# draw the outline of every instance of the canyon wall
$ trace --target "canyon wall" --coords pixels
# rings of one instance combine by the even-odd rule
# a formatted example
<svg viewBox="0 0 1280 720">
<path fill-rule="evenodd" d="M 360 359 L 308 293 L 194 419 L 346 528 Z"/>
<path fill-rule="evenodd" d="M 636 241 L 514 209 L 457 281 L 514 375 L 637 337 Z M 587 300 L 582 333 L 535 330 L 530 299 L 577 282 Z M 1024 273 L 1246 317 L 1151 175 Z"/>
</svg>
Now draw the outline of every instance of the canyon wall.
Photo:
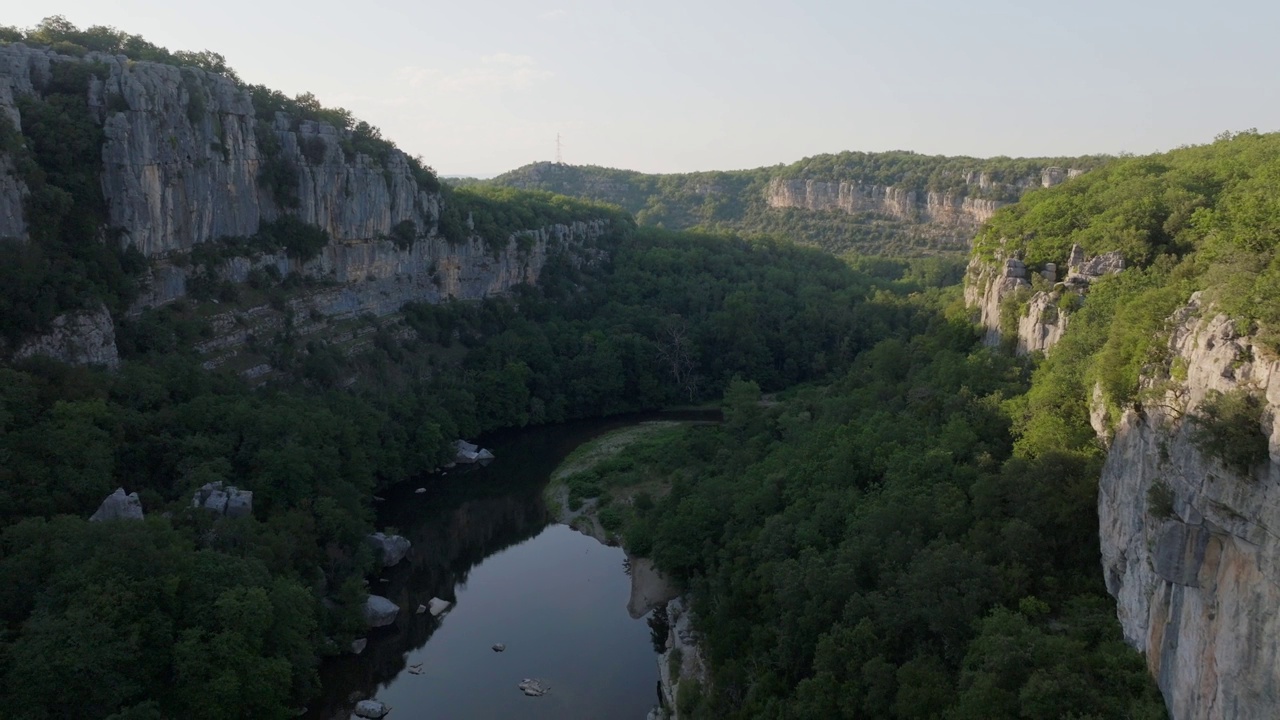
<svg viewBox="0 0 1280 720">
<path fill-rule="evenodd" d="M 1107 452 L 1099 483 L 1098 508 L 1103 572 L 1107 589 L 1115 598 L 1125 641 L 1143 653 L 1174 720 L 1249 720 L 1280 717 L 1280 584 L 1280 506 L 1280 381 L 1280 361 L 1252 338 L 1238 333 L 1234 322 L 1203 303 L 1198 293 L 1168 321 L 1167 351 L 1162 362 L 1143 368 L 1141 403 L 1117 409 L 1107 404 L 1100 386 L 1092 390 L 1090 421 Z M 1088 259 L 1078 245 L 1067 260 L 1070 273 L 1050 290 L 1032 291 L 1032 272 L 1018 258 L 971 262 L 965 290 L 967 303 L 976 310 L 990 344 L 998 344 L 1010 331 L 1010 314 L 1016 319 L 1016 351 L 1050 351 L 1068 326 L 1069 314 L 1062 306 L 1088 302 L 1088 285 L 1100 277 L 1124 270 L 1123 257 L 1113 252 Z M 1260 416 L 1244 421 L 1266 437 L 1268 456 L 1247 472 L 1227 466 L 1197 441 L 1205 399 L 1217 392 L 1252 392 L 1263 400 Z M 1046 280 L 1055 279 L 1056 264 L 1040 270 Z"/>
<path fill-rule="evenodd" d="M 798 208 L 814 211 L 836 211 L 850 214 L 871 213 L 902 221 L 930 225 L 972 235 L 980 225 L 990 219 L 997 209 L 1009 203 L 991 196 L 1016 197 L 1033 188 L 1054 186 L 1079 175 L 1081 171 L 1048 166 L 1037 176 L 1020 179 L 1012 183 L 996 183 L 988 173 L 971 172 L 966 176 L 963 190 L 952 192 L 921 191 L 899 186 L 830 181 L 819 179 L 772 179 L 764 193 L 769 208 Z"/>
<path fill-rule="evenodd" d="M 98 53 L 79 58 L 17 43 L 0 46 L 0 114 L 10 130 L 21 131 L 20 98 L 46 94 L 60 64 L 90 63 L 95 71 L 86 89 L 89 110 L 102 129 L 101 190 L 105 203 L 104 236 L 137 249 L 148 261 L 144 289 L 129 313 L 135 314 L 188 296 L 195 278 L 243 284 L 257 269 L 279 279 L 295 274 L 306 282 L 292 290 L 286 312 L 261 307 L 214 318 L 214 326 L 241 330 L 218 334 L 213 345 L 229 348 L 254 331 L 245 318 L 288 314 L 321 319 L 395 314 L 406 302 L 485 298 L 537 280 L 548 258 L 563 250 L 579 261 L 597 258 L 591 246 L 607 229 L 609 220 L 591 217 L 510 231 L 506 237 L 481 237 L 468 219 L 461 234 L 446 238 L 441 228 L 443 197 L 403 152 L 362 140 L 350 130 L 278 112 L 259 118 L 249 89 L 225 76 L 196 68 L 144 62 Z M 83 350 L 100 338 L 111 339 L 109 318 L 99 307 L 58 317 L 52 330 L 22 346 L 19 352 L 49 354 L 67 361 L 114 363 L 114 346 L 91 354 Z M 15 160 L 22 147 L 0 143 L 0 238 L 29 238 L 22 209 L 28 192 Z M 293 253 L 250 240 L 265 226 L 287 216 L 324 231 L 330 240 L 313 255 Z M 72 338 L 67 334 L 79 327 L 94 327 L 94 337 Z M 206 245 L 222 248 L 217 252 L 197 254 Z"/>
<path fill-rule="evenodd" d="M 1280 717 L 1280 534 L 1280 426 L 1275 421 L 1280 402 L 1280 363 L 1246 336 L 1237 334 L 1233 321 L 1202 305 L 1198 293 L 1171 321 L 1173 329 L 1168 342 L 1172 368 L 1186 369 L 1162 380 L 1160 397 L 1124 411 L 1112 428 L 1095 406 L 1096 429 L 1112 440 L 1101 477 L 1098 505 L 1104 575 L 1108 590 L 1115 598 L 1126 641 L 1144 652 L 1174 720 L 1261 720 Z M 1226 466 L 1219 459 L 1205 453 L 1195 439 L 1198 422 L 1193 418 L 1210 392 L 1253 391 L 1266 401 L 1255 430 L 1268 436 L 1269 456 L 1246 473 Z M 1149 388 L 1162 379 L 1148 376 L 1145 381 Z"/>
</svg>

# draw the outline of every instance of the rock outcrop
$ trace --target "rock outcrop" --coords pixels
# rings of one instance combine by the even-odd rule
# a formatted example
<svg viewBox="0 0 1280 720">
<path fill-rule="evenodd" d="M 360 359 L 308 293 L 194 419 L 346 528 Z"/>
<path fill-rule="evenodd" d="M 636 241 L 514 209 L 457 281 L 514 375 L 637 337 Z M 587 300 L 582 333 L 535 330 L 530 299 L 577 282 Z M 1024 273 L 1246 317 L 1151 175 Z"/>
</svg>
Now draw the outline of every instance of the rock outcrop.
<svg viewBox="0 0 1280 720">
<path fill-rule="evenodd" d="M 387 535 L 381 532 L 370 534 L 367 539 L 374 549 L 376 555 L 383 567 L 390 567 L 399 563 L 409 552 L 411 545 L 409 540 L 399 535 Z"/>
<path fill-rule="evenodd" d="M 975 257 L 969 262 L 964 289 L 966 305 L 977 311 L 979 324 L 984 328 L 984 343 L 990 346 L 999 345 L 1003 336 L 1002 319 L 1005 312 L 1002 304 L 1010 300 L 1026 304 L 1017 314 L 1015 349 L 1020 354 L 1047 350 L 1062 338 L 1069 321 L 1068 308 L 1086 296 L 1089 285 L 1102 277 L 1123 271 L 1126 263 L 1120 251 L 1112 251 L 1089 258 L 1079 244 L 1073 246 L 1067 261 L 1068 274 L 1061 282 L 1057 281 L 1058 263 L 1047 263 L 1037 271 L 1030 270 L 1019 257 L 1000 258 L 993 264 Z M 1033 272 L 1037 272 L 1053 289 L 1033 291 Z"/>
<path fill-rule="evenodd" d="M 1280 422 L 1280 363 L 1246 337 L 1237 336 L 1233 322 L 1201 304 L 1198 294 L 1174 318 L 1169 347 L 1172 362 L 1186 369 L 1185 380 L 1147 378 L 1147 388 L 1163 390 L 1159 397 L 1123 412 L 1111 433 L 1101 411 L 1093 419 L 1111 442 L 1101 479 L 1098 505 L 1104 574 L 1108 590 L 1115 598 L 1126 642 L 1144 652 L 1174 720 L 1260 720 L 1280 717 L 1280 558 Z M 1247 388 L 1265 398 L 1266 408 L 1257 430 L 1269 437 L 1270 457 L 1245 476 L 1204 453 L 1192 439 L 1196 422 L 1190 419 L 1210 391 L 1230 391 Z"/>
<path fill-rule="evenodd" d="M 766 203 L 771 208 L 800 208 L 812 211 L 837 211 L 851 214 L 872 213 L 903 221 L 933 225 L 957 231 L 971 238 L 977 228 L 1008 202 L 990 196 L 1017 197 L 1029 189 L 1056 185 L 1080 174 L 1078 170 L 1050 167 L 1038 174 L 1010 183 L 996 183 L 989 174 L 974 172 L 965 177 L 965 189 L 953 192 L 919 191 L 905 187 L 830 181 L 819 179 L 790 179 L 776 178 L 770 182 L 765 192 Z"/>
<path fill-rule="evenodd" d="M 669 631 L 665 650 L 659 657 L 659 688 L 663 701 L 663 716 L 667 720 L 679 720 L 677 699 L 679 685 L 683 682 L 694 682 L 706 685 L 708 678 L 707 670 L 698 641 L 698 636 L 693 627 L 693 616 L 683 598 L 676 598 L 666 605 L 668 615 Z"/>
<path fill-rule="evenodd" d="M 390 149 L 366 155 L 353 131 L 277 112 L 266 118 L 258 115 L 247 87 L 216 73 L 95 53 L 78 58 L 18 43 L 0 45 L 0 112 L 13 127 L 22 128 L 17 98 L 44 93 L 56 65 L 92 62 L 98 68 L 86 91 L 91 111 L 103 127 L 101 187 L 106 204 L 105 227 L 125 246 L 133 246 L 150 261 L 144 291 L 131 310 L 135 313 L 185 297 L 194 276 L 242 284 L 257 269 L 281 278 L 295 274 L 310 281 L 304 292 L 296 291 L 289 312 L 298 317 L 346 318 L 394 314 L 406 303 L 482 299 L 537 280 L 548 258 L 567 250 L 577 258 L 596 259 L 590 246 L 607 230 L 607 221 L 591 218 L 518 230 L 505 237 L 483 237 L 472 231 L 446 238 L 440 229 L 441 193 L 418 183 L 426 178 L 402 151 Z M 70 362 L 115 364 L 114 336 L 105 312 L 68 315 L 48 338 L 40 338 L 22 352 L 51 355 Z M 235 250 L 202 254 L 219 258 L 203 266 L 192 251 L 229 239 L 247 239 L 286 215 L 327 232 L 330 242 L 308 259 L 269 247 L 240 243 Z M 0 238 L 28 236 L 21 211 L 27 188 L 15 174 L 13 158 L 0 151 Z M 213 343 L 234 346 L 245 338 L 215 330 Z M 239 318 L 214 318 L 235 327 Z"/>
<path fill-rule="evenodd" d="M 126 494 L 123 488 L 118 488 L 115 492 L 104 499 L 99 508 L 89 519 L 90 522 L 103 522 L 121 520 L 140 520 L 144 518 L 143 508 L 136 492 Z"/>
<path fill-rule="evenodd" d="M 253 492 L 241 490 L 234 486 L 226 485 L 221 481 L 208 483 L 194 492 L 192 502 L 192 508 L 202 508 L 230 518 L 239 518 L 251 516 L 253 511 Z"/>
<path fill-rule="evenodd" d="M 63 314 L 54 319 L 48 331 L 36 337 L 26 340 L 13 354 L 15 359 L 37 356 L 49 357 L 71 364 L 96 365 L 114 369 L 119 366 L 119 357 L 115 337 L 114 324 L 105 306 L 99 304 L 95 309 Z"/>
</svg>

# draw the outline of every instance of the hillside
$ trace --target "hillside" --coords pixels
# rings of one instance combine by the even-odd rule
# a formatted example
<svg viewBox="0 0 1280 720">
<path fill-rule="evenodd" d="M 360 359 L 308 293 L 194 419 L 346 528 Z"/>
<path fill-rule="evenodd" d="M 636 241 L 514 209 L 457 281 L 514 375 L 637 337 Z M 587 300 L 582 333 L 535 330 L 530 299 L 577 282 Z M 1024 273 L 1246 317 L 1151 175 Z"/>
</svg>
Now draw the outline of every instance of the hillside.
<svg viewBox="0 0 1280 720">
<path fill-rule="evenodd" d="M 1280 242 L 1280 134 L 1225 133 L 1211 144 L 1115 162 L 1069 185 L 1037 195 L 997 214 L 977 238 L 966 291 L 992 342 L 1048 354 L 1036 369 L 1030 392 L 1010 405 L 1019 456 L 1094 458 L 1102 462 L 1097 498 L 1103 567 L 1108 591 L 1116 598 L 1126 641 L 1144 653 L 1174 718 L 1271 718 L 1280 712 L 1274 691 L 1280 639 L 1272 609 L 1279 598 L 1274 490 L 1280 482 L 1277 365 L 1280 294 L 1277 247 Z"/>
<path fill-rule="evenodd" d="M 514 170 L 484 183 L 516 188 L 543 190 L 617 205 L 634 214 L 639 223 L 675 229 L 699 228 L 779 235 L 838 254 L 918 256 L 936 254 L 963 254 L 977 229 L 998 207 L 1013 202 L 1032 189 L 1054 186 L 1106 162 L 1106 157 L 990 159 L 930 156 L 907 152 L 867 153 L 846 152 L 807 158 L 790 165 L 750 170 L 657 175 L 608 168 L 537 163 Z"/>
</svg>

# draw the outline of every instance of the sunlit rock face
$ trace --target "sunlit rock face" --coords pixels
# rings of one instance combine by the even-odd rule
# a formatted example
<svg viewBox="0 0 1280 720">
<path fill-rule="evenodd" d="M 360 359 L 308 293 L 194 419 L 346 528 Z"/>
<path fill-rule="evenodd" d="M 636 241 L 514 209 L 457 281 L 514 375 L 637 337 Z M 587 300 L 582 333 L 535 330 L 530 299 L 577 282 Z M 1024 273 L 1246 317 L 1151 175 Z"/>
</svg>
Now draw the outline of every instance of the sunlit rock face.
<svg viewBox="0 0 1280 720">
<path fill-rule="evenodd" d="M 1186 379 L 1169 386 L 1162 399 L 1125 412 L 1116 424 L 1102 476 L 1098 503 L 1103 566 L 1107 588 L 1115 598 L 1126 641 L 1144 652 L 1174 720 L 1264 719 L 1280 717 L 1280 539 L 1274 531 L 1280 524 L 1280 426 L 1274 421 L 1280 406 L 1280 361 L 1268 357 L 1249 337 L 1238 336 L 1231 320 L 1200 305 L 1198 296 L 1172 319 L 1174 329 L 1168 346 L 1175 362 L 1186 367 Z M 1188 418 L 1211 390 L 1227 391 L 1250 387 L 1266 399 L 1266 409 L 1259 428 L 1269 436 L 1270 457 L 1244 476 L 1202 452 L 1191 439 L 1195 423 Z"/>
</svg>

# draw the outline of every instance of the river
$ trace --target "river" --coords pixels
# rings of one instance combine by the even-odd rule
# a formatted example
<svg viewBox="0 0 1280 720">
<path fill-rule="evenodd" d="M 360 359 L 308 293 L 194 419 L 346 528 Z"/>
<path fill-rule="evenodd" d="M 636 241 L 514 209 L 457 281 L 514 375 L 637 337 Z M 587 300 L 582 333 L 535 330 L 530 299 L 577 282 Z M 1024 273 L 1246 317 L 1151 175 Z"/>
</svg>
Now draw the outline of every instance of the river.
<svg viewBox="0 0 1280 720">
<path fill-rule="evenodd" d="M 322 693 L 305 716 L 314 720 L 347 720 L 357 698 L 375 698 L 393 707 L 392 720 L 495 718 L 642 718 L 656 702 L 657 664 L 649 618 L 633 619 L 628 612 L 631 587 L 624 552 L 554 522 L 541 496 L 552 471 L 573 448 L 602 433 L 652 416 L 571 423 L 496 434 L 483 442 L 497 457 L 488 467 L 460 468 L 401 484 L 383 493 L 377 524 L 412 540 L 410 554 L 371 585 L 370 592 L 388 597 L 402 609 L 395 625 L 369 632 L 367 648 L 359 656 L 348 654 L 327 660 L 321 668 Z M 435 596 L 455 603 L 440 619 L 413 611 Z M 516 686 L 526 678 L 536 678 L 551 688 L 545 696 L 528 698 Z M 491 649 L 496 642 L 506 644 L 503 653 Z M 683 418 L 710 419 L 701 413 Z"/>
</svg>

